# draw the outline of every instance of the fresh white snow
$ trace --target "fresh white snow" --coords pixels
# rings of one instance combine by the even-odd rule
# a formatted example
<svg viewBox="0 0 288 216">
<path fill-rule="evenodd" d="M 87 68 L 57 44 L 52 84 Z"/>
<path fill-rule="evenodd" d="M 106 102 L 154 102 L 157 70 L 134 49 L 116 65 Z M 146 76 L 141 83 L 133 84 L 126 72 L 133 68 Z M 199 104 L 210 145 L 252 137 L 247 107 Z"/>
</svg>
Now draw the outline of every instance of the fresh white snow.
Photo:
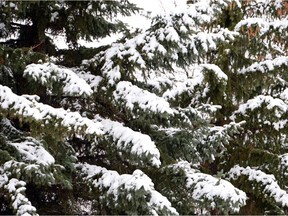
<svg viewBox="0 0 288 216">
<path fill-rule="evenodd" d="M 103 126 L 103 131 L 108 134 L 112 136 L 113 139 L 116 143 L 117 148 L 120 150 L 128 151 L 137 156 L 144 159 L 148 157 L 151 164 L 157 167 L 161 165 L 160 157 L 160 153 L 155 144 L 151 139 L 149 136 L 133 130 L 129 128 L 124 126 L 118 122 L 112 121 L 108 119 L 103 119 L 101 122 Z"/>
<path fill-rule="evenodd" d="M 132 111 L 136 104 L 137 105 L 138 105 L 140 109 L 142 109 L 146 111 L 151 111 L 157 113 L 164 113 L 173 114 L 174 112 L 167 101 L 163 98 L 158 96 L 157 95 L 146 90 L 144 90 L 135 85 L 134 86 L 131 82 L 125 81 L 121 81 L 116 85 L 116 89 L 113 94 L 117 102 L 118 101 L 124 101 L 125 106 L 131 109 Z"/>
<path fill-rule="evenodd" d="M 25 196 L 24 193 L 26 189 L 26 187 L 25 189 L 26 183 L 17 179 L 13 178 L 11 178 L 8 183 L 4 186 L 4 190 L 5 189 L 9 192 L 12 205 L 13 209 L 16 211 L 16 215 L 35 216 L 37 216 L 36 209 L 31 203 Z"/>
<path fill-rule="evenodd" d="M 87 95 L 87 96 L 91 95 L 93 91 L 87 83 L 70 69 L 60 67 L 52 63 L 46 63 L 42 64 L 33 64 L 27 65 L 23 75 L 31 77 L 34 80 L 39 82 L 43 85 L 44 85 L 48 87 L 48 89 L 52 90 L 53 81 L 54 82 L 64 83 L 63 84 L 63 91 L 64 95 Z"/>
<path fill-rule="evenodd" d="M 21 156 L 25 161 L 34 162 L 37 164 L 42 164 L 45 166 L 50 165 L 55 163 L 55 160 L 53 156 L 42 146 L 40 142 L 30 137 L 31 141 L 27 140 L 26 141 L 15 143 L 17 142 L 9 142 L 8 144 L 15 147 L 19 152 Z"/>
<path fill-rule="evenodd" d="M 249 166 L 245 168 L 238 165 L 236 165 L 228 172 L 231 179 L 236 179 L 240 177 L 241 176 L 247 176 L 249 181 L 255 181 L 259 183 L 264 188 L 263 192 L 274 198 L 276 202 L 282 204 L 280 205 L 288 207 L 288 195 L 286 191 L 280 188 L 273 174 L 267 174 L 260 170 L 249 167 Z"/>
<path fill-rule="evenodd" d="M 81 174 L 86 181 L 91 182 L 94 187 L 97 188 L 107 190 L 107 191 L 102 198 L 112 196 L 114 202 L 117 202 L 118 197 L 125 192 L 127 193 L 127 200 L 134 198 L 129 194 L 141 190 L 145 190 L 145 195 L 147 198 L 147 204 L 146 204 L 149 208 L 150 214 L 155 215 L 159 215 L 162 209 L 167 209 L 170 214 L 178 215 L 176 209 L 172 207 L 168 199 L 155 190 L 154 185 L 150 178 L 141 171 L 142 170 L 137 169 L 131 174 L 124 174 L 120 175 L 118 172 L 106 169 L 95 165 L 83 164 L 77 164 L 76 168 L 80 169 Z M 110 203 L 108 204 L 112 205 L 115 203 Z"/>
<path fill-rule="evenodd" d="M 239 212 L 241 206 L 244 206 L 246 203 L 247 197 L 245 193 L 232 185 L 229 181 L 223 179 L 217 178 L 207 174 L 202 173 L 192 168 L 191 169 L 191 164 L 186 161 L 181 161 L 171 166 L 176 170 L 184 170 L 186 177 L 186 187 L 190 192 L 192 197 L 195 201 L 202 202 L 209 201 L 212 209 L 216 207 L 216 200 L 219 202 L 218 198 L 234 212 Z"/>
<path fill-rule="evenodd" d="M 72 129 L 77 133 L 83 133 L 93 135 L 103 135 L 102 127 L 101 123 L 93 121 L 87 118 L 82 117 L 78 112 L 71 112 L 67 111 L 62 108 L 54 108 L 48 105 L 42 104 L 44 103 L 33 102 L 23 97 L 17 95 L 12 92 L 10 88 L 0 85 L 0 109 L 17 111 L 18 115 L 28 120 L 41 121 L 43 122 L 43 126 L 50 123 L 50 121 L 54 119 L 59 121 L 58 125 L 52 125 L 55 127 L 60 126 Z"/>
</svg>

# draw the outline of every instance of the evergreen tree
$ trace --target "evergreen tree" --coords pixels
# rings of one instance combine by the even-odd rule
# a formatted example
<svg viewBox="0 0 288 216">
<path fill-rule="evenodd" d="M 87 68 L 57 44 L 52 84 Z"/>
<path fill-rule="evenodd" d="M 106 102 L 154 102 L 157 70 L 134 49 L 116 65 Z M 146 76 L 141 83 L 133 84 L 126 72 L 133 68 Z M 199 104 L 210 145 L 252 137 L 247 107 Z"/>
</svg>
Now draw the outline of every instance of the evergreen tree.
<svg viewBox="0 0 288 216">
<path fill-rule="evenodd" d="M 286 72 L 288 67 L 287 47 L 288 2 L 284 0 L 269 1 L 205 0 L 187 1 L 187 9 L 168 14 L 151 17 L 151 28 L 131 30 L 128 25 L 116 20 L 117 14 L 128 16 L 139 11 L 137 7 L 125 0 L 117 1 L 96 1 L 1 1 L 0 22 L 0 38 L 5 39 L 0 48 L 0 195 L 0 211 L 4 214 L 30 215 L 45 214 L 149 214 L 157 215 L 200 214 L 286 214 L 288 205 L 287 184 L 287 125 L 288 100 Z M 77 41 L 81 38 L 88 40 L 101 38 L 120 31 L 124 36 L 111 45 L 90 49 L 78 46 Z M 67 50 L 57 50 L 49 35 L 64 34 L 71 47 Z M 10 34 L 16 34 L 16 39 L 8 40 Z"/>
</svg>

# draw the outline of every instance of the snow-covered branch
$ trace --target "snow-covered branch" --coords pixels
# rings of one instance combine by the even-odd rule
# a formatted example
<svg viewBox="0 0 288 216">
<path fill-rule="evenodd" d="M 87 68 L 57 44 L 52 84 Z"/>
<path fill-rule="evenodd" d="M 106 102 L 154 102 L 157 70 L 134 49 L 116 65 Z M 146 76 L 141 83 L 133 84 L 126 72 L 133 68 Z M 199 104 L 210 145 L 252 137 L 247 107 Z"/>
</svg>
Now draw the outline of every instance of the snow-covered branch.
<svg viewBox="0 0 288 216">
<path fill-rule="evenodd" d="M 176 171 L 182 170 L 185 174 L 186 178 L 186 188 L 188 189 L 192 199 L 199 204 L 199 207 L 204 208 L 220 209 L 221 211 L 228 212 L 239 212 L 241 206 L 245 206 L 247 198 L 245 192 L 242 191 L 233 186 L 231 183 L 223 179 L 217 178 L 207 174 L 202 173 L 195 169 L 191 168 L 191 164 L 185 161 L 181 161 L 173 165 L 169 166 Z"/>
<path fill-rule="evenodd" d="M 262 95 L 258 95 L 252 99 L 248 100 L 246 103 L 240 104 L 239 108 L 234 113 L 231 118 L 234 119 L 235 119 L 236 115 L 239 114 L 244 115 L 248 113 L 248 111 L 252 111 L 264 106 L 269 110 L 274 110 L 274 113 L 276 117 L 281 118 L 282 114 L 287 112 L 288 108 L 287 104 L 282 100 L 280 98 L 276 98 L 269 96 Z"/>
<path fill-rule="evenodd" d="M 254 28 L 252 35 L 253 33 L 263 35 L 268 33 L 272 31 L 276 31 L 279 33 L 283 33 L 287 32 L 288 26 L 288 19 L 286 18 L 280 20 L 270 21 L 272 22 L 267 21 L 262 18 L 250 18 L 252 17 L 241 20 L 235 27 L 234 30 L 240 32 L 242 31 L 244 33 L 248 29 L 252 27 L 253 28 Z"/>
<path fill-rule="evenodd" d="M 88 72 L 83 71 L 79 70 L 81 71 L 75 71 L 77 75 L 78 76 L 90 85 L 91 89 L 95 92 L 96 92 L 98 87 L 100 83 L 103 79 L 101 76 L 96 76 Z"/>
<path fill-rule="evenodd" d="M 15 147 L 24 161 L 33 163 L 37 164 L 41 164 L 45 166 L 54 165 L 55 161 L 54 157 L 42 146 L 40 142 L 32 138 L 29 139 L 31 140 L 28 139 L 24 141 L 20 142 L 8 142 L 7 144 L 12 146 Z"/>
<path fill-rule="evenodd" d="M 34 80 L 40 83 L 45 86 L 47 86 L 49 90 L 55 91 L 55 89 L 53 89 L 53 84 L 56 83 L 60 83 L 64 86 L 62 87 L 64 95 L 88 95 L 88 96 L 92 94 L 92 90 L 88 84 L 74 72 L 70 69 L 60 67 L 52 63 L 46 63 L 42 64 L 33 64 L 27 65 L 25 70 L 24 71 L 24 76 L 30 77 Z"/>
<path fill-rule="evenodd" d="M 134 37 L 130 39 L 126 39 L 124 43 L 114 43 L 106 51 L 102 51 L 90 60 L 84 62 L 90 64 L 103 65 L 101 69 L 103 76 L 107 78 L 109 84 L 115 84 L 115 82 L 119 81 L 123 75 L 128 76 L 135 73 L 136 69 L 146 70 L 151 69 L 157 69 L 162 67 L 171 70 L 173 62 L 182 67 L 184 67 L 193 62 L 198 61 L 202 54 L 206 53 L 210 50 L 216 50 L 218 43 L 226 43 L 234 39 L 239 33 L 229 31 L 228 29 L 216 29 L 212 32 L 202 32 L 204 30 L 196 29 L 192 21 L 195 16 L 188 13 L 180 13 L 159 18 L 150 29 L 139 33 Z M 182 25 L 178 26 L 181 19 L 183 19 Z"/>
<path fill-rule="evenodd" d="M 174 111 L 172 109 L 167 101 L 161 97 L 158 97 L 157 95 L 146 90 L 144 90 L 136 86 L 129 82 L 125 81 L 121 81 L 116 85 L 116 89 L 113 94 L 118 103 L 124 102 L 123 103 L 124 105 L 132 110 L 135 106 L 136 105 L 141 109 L 145 111 L 149 111 L 157 113 L 164 113 L 173 114 Z"/>
<path fill-rule="evenodd" d="M 71 188 L 71 183 L 66 180 L 65 179 L 62 172 L 62 171 L 66 169 L 62 166 L 57 164 L 49 165 L 39 164 L 35 164 L 31 161 L 27 160 L 26 162 L 24 158 L 24 162 L 20 162 L 13 160 L 8 161 L 3 164 L 3 170 L 7 175 L 9 177 L 14 176 L 20 179 L 20 178 L 26 181 L 27 182 L 37 183 L 41 182 L 41 185 L 51 186 L 52 185 L 57 184 L 61 185 L 66 188 Z M 23 153 L 21 156 L 23 157 Z M 40 160 L 40 158 L 37 159 Z"/>
<path fill-rule="evenodd" d="M 16 215 L 32 216 L 34 216 L 38 215 L 36 211 L 36 209 L 31 203 L 25 195 L 26 185 L 27 184 L 23 181 L 19 180 L 15 178 L 8 179 L 8 176 L 4 173 L 2 168 L 0 166 L 0 188 L 4 188 L 4 190 L 8 192 L 12 208 Z"/>
<path fill-rule="evenodd" d="M 107 134 L 111 136 L 116 145 L 116 148 L 127 153 L 137 156 L 139 165 L 144 162 L 142 161 L 147 161 L 151 164 L 158 167 L 161 165 L 160 158 L 160 153 L 155 144 L 148 135 L 143 134 L 139 132 L 134 131 L 129 128 L 124 126 L 118 122 L 112 121 L 108 119 L 103 119 L 101 122 L 103 126 L 103 131 Z M 140 158 L 143 160 L 139 160 Z"/>
<path fill-rule="evenodd" d="M 252 65 L 246 68 L 244 68 L 237 72 L 240 74 L 243 74 L 257 72 L 266 73 L 274 70 L 278 68 L 283 67 L 287 68 L 288 66 L 288 57 L 286 56 L 282 56 L 271 60 L 267 60 L 253 63 Z"/>
<path fill-rule="evenodd" d="M 60 127 L 68 129 L 73 131 L 73 132 L 88 135 L 99 135 L 103 134 L 102 127 L 101 123 L 94 122 L 87 118 L 82 117 L 78 112 L 71 112 L 67 111 L 62 108 L 54 108 L 48 105 L 47 105 L 26 99 L 25 97 L 19 96 L 13 93 L 10 88 L 0 85 L 0 108 L 4 113 L 8 113 L 19 117 L 24 120 L 30 122 L 41 122 L 42 126 L 47 125 L 59 128 Z"/>
<path fill-rule="evenodd" d="M 172 215 L 178 215 L 177 211 L 173 208 L 167 198 L 162 195 L 154 189 L 154 185 L 150 178 L 141 171 L 136 169 L 132 174 L 126 174 L 120 175 L 118 172 L 105 169 L 105 168 L 94 165 L 82 164 L 77 164 L 76 167 L 79 171 L 79 173 L 85 182 L 89 183 L 94 190 L 100 190 L 102 193 L 101 200 L 105 201 L 107 207 L 118 209 L 125 210 L 126 213 L 133 214 L 137 214 L 145 212 L 146 214 L 159 215 L 167 214 Z"/>
<path fill-rule="evenodd" d="M 286 153 L 279 156 L 280 163 L 279 166 L 279 169 L 283 172 L 280 174 L 283 174 L 283 177 L 286 179 L 288 175 L 288 153 Z"/>
<path fill-rule="evenodd" d="M 191 14 L 198 25 L 201 24 L 210 24 L 217 19 L 217 16 L 222 13 L 223 13 L 223 9 L 225 9 L 229 7 L 236 7 L 241 8 L 241 1 L 237 0 L 222 0 L 214 1 L 199 0 L 195 1 L 191 1 L 188 5 L 188 9 L 190 15 Z"/>
<path fill-rule="evenodd" d="M 119 123 L 108 120 L 104 120 L 100 122 L 95 121 L 82 117 L 78 112 L 70 112 L 63 109 L 56 109 L 50 106 L 40 103 L 34 101 L 30 101 L 23 97 L 16 95 L 8 88 L 0 85 L 0 102 L 1 100 L 0 108 L 6 112 L 20 117 L 29 122 L 40 122 L 43 126 L 47 125 L 57 127 L 59 132 L 59 127 L 63 127 L 70 130 L 69 133 L 74 132 L 86 136 L 93 135 L 102 135 L 106 133 L 112 136 L 113 140 L 117 142 L 116 147 L 120 150 L 132 153 L 131 154 L 140 156 L 147 160 L 152 164 L 156 166 L 160 166 L 160 153 L 148 135 L 144 135 L 139 132 L 135 132 L 129 128 L 125 127 Z"/>
<path fill-rule="evenodd" d="M 249 167 L 249 166 L 245 168 L 238 165 L 236 165 L 228 172 L 229 176 L 229 178 L 234 180 L 237 179 L 242 176 L 246 176 L 248 177 L 248 181 L 255 181 L 260 184 L 263 188 L 263 193 L 265 193 L 271 197 L 273 197 L 277 203 L 280 203 L 284 208 L 284 206 L 288 207 L 288 195 L 286 191 L 280 188 L 274 176 L 275 175 L 270 175 L 265 173 L 260 170 L 254 169 Z"/>
<path fill-rule="evenodd" d="M 211 75 L 210 73 L 214 74 L 213 75 L 213 79 L 216 81 L 212 83 L 214 85 L 218 83 L 223 83 L 225 86 L 228 78 L 226 74 L 216 65 L 212 64 L 199 64 L 201 65 L 196 65 L 189 67 L 189 74 L 173 82 L 172 83 L 172 88 L 169 88 L 165 93 L 164 91 L 163 97 L 167 100 L 172 100 L 184 93 L 186 93 L 190 96 L 194 95 L 192 99 L 191 97 L 192 102 L 196 101 L 202 98 L 206 97 L 209 91 L 209 85 L 213 85 L 210 83 L 205 82 L 205 77 L 207 77 Z"/>
</svg>

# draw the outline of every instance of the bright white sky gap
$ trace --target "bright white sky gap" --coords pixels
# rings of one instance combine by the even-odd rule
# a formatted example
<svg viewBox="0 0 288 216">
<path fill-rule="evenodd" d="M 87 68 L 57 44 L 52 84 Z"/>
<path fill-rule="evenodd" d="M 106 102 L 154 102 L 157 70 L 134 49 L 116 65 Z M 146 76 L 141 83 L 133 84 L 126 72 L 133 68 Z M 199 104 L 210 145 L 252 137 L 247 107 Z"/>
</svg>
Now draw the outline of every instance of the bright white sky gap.
<svg viewBox="0 0 288 216">
<path fill-rule="evenodd" d="M 139 7 L 144 9 L 144 11 L 150 11 L 152 15 L 167 13 L 177 10 L 180 10 L 186 8 L 186 0 L 144 0 L 146 1 L 140 0 L 129 0 L 130 2 L 135 4 Z M 120 18 L 123 22 L 128 23 L 131 27 L 136 28 L 140 28 L 145 29 L 149 27 L 150 26 L 150 22 L 144 17 L 139 14 L 137 14 L 130 17 L 120 17 Z M 113 42 L 120 37 L 118 36 L 120 35 L 113 35 L 102 39 L 89 42 L 83 40 L 79 40 L 79 44 L 83 46 L 90 47 L 97 47 L 101 45 L 111 44 Z M 54 36 L 50 35 L 53 39 L 53 41 L 59 49 L 67 49 L 68 47 L 67 42 L 66 44 L 64 36 Z"/>
</svg>

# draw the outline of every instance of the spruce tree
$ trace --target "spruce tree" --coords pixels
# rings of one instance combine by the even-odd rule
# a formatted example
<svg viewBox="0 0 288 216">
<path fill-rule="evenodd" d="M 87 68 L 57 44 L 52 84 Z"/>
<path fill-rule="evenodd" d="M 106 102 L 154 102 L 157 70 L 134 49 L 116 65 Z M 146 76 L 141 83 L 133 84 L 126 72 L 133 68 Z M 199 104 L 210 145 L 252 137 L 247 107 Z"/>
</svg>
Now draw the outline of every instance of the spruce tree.
<svg viewBox="0 0 288 216">
<path fill-rule="evenodd" d="M 187 2 L 187 9 L 153 17 L 149 29 L 133 29 L 117 19 L 117 15 L 128 16 L 141 10 L 127 1 L 1 1 L 0 22 L 0 36 L 3 40 L 0 50 L 0 212 L 4 214 L 30 215 L 45 214 L 137 214 L 169 215 L 194 214 L 287 214 L 288 196 L 286 192 L 288 159 L 286 142 L 288 101 L 286 74 L 288 66 L 287 47 L 287 0 L 272 1 L 194 0 Z M 124 36 L 110 45 L 89 49 L 78 45 L 78 39 L 91 40 L 101 38 L 120 31 Z M 67 51 L 56 48 L 50 35 L 60 34 L 64 34 L 70 47 Z M 8 39 L 13 33 L 17 39 Z"/>
</svg>

